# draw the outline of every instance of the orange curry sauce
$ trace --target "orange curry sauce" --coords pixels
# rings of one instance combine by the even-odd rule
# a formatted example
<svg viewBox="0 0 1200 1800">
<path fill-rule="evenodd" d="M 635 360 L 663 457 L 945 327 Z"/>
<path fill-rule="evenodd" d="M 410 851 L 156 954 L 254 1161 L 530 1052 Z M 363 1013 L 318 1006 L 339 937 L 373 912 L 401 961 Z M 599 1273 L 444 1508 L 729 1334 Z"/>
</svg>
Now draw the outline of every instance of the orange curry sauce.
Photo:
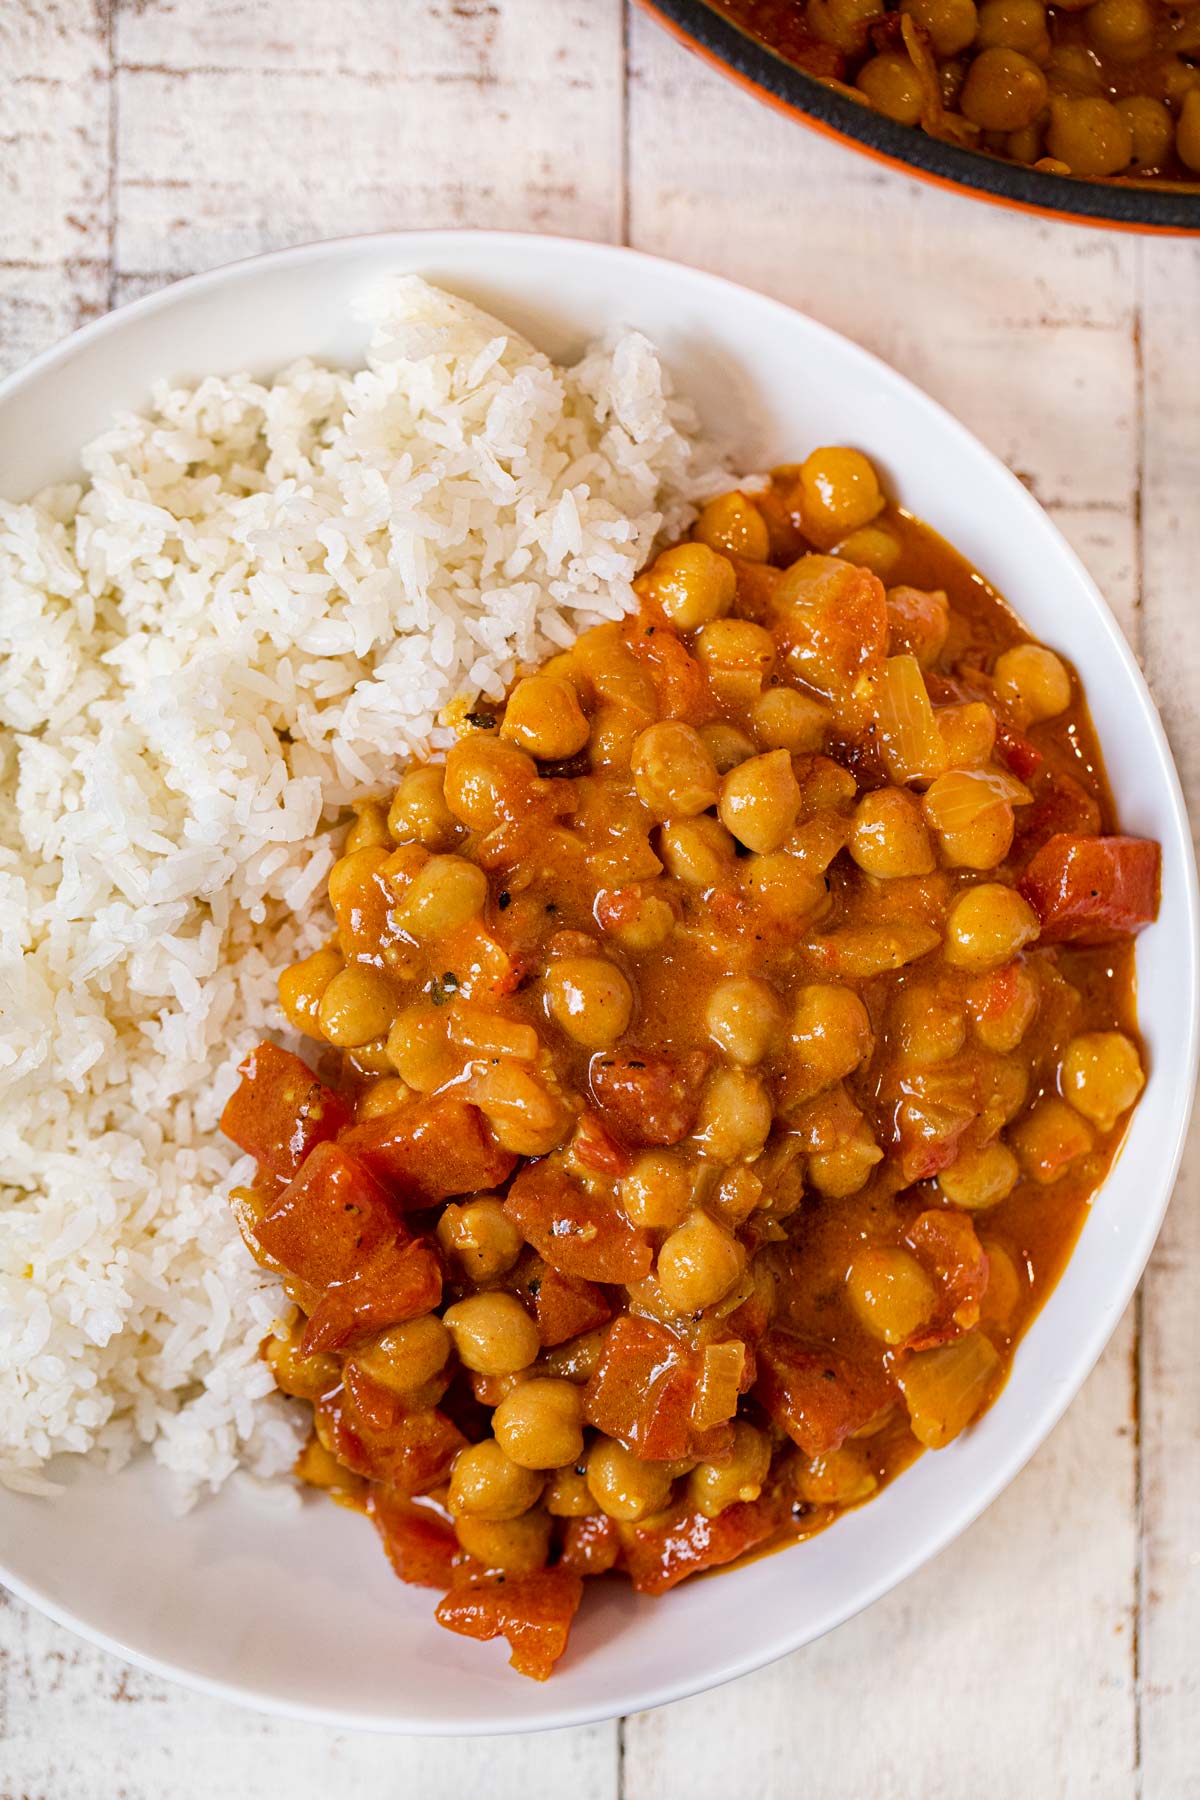
<svg viewBox="0 0 1200 1800">
<path fill-rule="evenodd" d="M 776 474 L 766 493 L 724 496 L 638 581 L 641 614 L 591 632 L 493 707 L 466 714 L 446 763 L 407 772 L 392 801 L 365 801 L 330 880 L 335 936 L 280 980 L 288 1020 L 313 1040 L 318 1074 L 271 1044 L 249 1058 L 223 1128 L 260 1166 L 234 1200 L 248 1247 L 283 1279 L 296 1313 L 264 1347 L 282 1389 L 312 1403 L 315 1429 L 298 1472 L 372 1515 L 399 1576 L 443 1590 L 440 1622 L 472 1637 L 507 1637 L 517 1669 L 544 1679 L 563 1650 L 585 1577 L 617 1569 L 643 1593 L 821 1529 L 968 1425 L 1000 1390 L 1016 1344 L 1061 1272 L 1143 1083 L 1134 1014 L 1133 934 L 1157 912 L 1158 846 L 1117 836 L 1097 744 L 1074 673 L 1030 641 L 1000 597 L 930 530 L 884 500 L 865 457 L 833 448 Z"/>
</svg>

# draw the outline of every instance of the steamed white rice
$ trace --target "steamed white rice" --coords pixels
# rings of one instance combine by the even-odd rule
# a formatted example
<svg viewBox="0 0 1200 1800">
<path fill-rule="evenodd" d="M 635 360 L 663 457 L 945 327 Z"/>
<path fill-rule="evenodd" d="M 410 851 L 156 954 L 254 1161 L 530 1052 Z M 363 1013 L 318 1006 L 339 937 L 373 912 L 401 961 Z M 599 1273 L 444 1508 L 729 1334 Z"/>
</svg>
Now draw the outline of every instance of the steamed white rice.
<svg viewBox="0 0 1200 1800">
<path fill-rule="evenodd" d="M 291 1463 L 298 1429 L 256 1351 L 284 1302 L 236 1238 L 224 1194 L 247 1171 L 215 1131 L 239 1059 L 265 1028 L 277 1031 L 275 970 L 328 929 L 320 898 L 334 851 L 329 828 L 349 798 L 389 788 L 403 759 L 447 739 L 438 714 L 459 695 L 499 697 L 517 669 L 633 604 L 629 583 L 661 530 L 679 530 L 719 480 L 651 345 L 635 332 L 613 337 L 564 370 L 487 315 L 412 278 L 399 278 L 376 300 L 368 367 L 346 375 L 302 361 L 267 386 L 242 375 L 157 391 L 147 416 L 125 416 L 83 453 L 86 486 L 56 489 L 23 506 L 0 502 L 0 994 L 0 1480 L 39 1492 L 49 1485 L 40 1471 L 55 1454 L 96 1452 L 114 1466 L 144 1442 L 190 1494 L 243 1468 L 268 1476 Z"/>
</svg>

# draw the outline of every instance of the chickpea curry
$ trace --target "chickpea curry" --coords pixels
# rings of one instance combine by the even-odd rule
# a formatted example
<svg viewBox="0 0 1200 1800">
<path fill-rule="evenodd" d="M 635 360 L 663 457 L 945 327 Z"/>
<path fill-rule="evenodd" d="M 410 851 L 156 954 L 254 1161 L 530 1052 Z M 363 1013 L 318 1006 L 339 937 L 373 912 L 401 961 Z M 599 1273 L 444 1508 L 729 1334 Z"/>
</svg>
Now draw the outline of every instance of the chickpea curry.
<svg viewBox="0 0 1200 1800">
<path fill-rule="evenodd" d="M 260 1167 L 234 1201 L 246 1242 L 295 1303 L 264 1351 L 281 1389 L 312 1404 L 313 1432 L 297 1472 L 372 1517 L 398 1576 L 443 1591 L 436 1616 L 456 1633 L 508 1640 L 517 1670 L 544 1679 L 563 1650 L 586 1577 L 616 1569 L 644 1593 L 818 1531 L 968 1426 L 999 1390 L 1017 1342 L 1061 1270 L 1145 1080 L 1134 1019 L 1133 936 L 1158 910 L 1158 845 L 1118 835 L 1082 693 L 1071 667 L 1029 639 L 999 597 L 933 533 L 884 499 L 872 466 L 858 451 L 831 447 L 704 507 L 691 538 L 664 551 L 637 581 L 638 613 L 594 629 L 513 688 L 504 707 L 466 711 L 445 762 L 408 768 L 390 802 L 364 801 L 328 882 L 336 935 L 279 980 L 286 1019 L 322 1048 L 317 1070 L 269 1042 L 249 1057 L 222 1126 Z"/>
<path fill-rule="evenodd" d="M 1200 183 L 1200 7 L 1195 0 L 955 0 L 712 0 L 717 10 L 803 71 L 870 104 L 885 116 L 947 140 L 1060 174 L 1161 182 Z"/>
</svg>

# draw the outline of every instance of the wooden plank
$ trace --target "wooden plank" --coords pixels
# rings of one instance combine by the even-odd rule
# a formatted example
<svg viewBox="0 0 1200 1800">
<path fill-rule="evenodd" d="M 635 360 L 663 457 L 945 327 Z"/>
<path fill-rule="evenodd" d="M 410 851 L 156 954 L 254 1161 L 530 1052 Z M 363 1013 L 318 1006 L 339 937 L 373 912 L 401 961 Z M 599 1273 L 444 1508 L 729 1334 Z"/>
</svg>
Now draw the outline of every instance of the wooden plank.
<svg viewBox="0 0 1200 1800">
<path fill-rule="evenodd" d="M 1146 1800 L 1190 1800 L 1200 1789 L 1200 1736 L 1196 1728 L 1200 1681 L 1196 1652 L 1200 1597 L 1200 1520 L 1195 1499 L 1200 1486 L 1200 1320 L 1195 1301 L 1195 1275 L 1200 1262 L 1200 1123 L 1194 1123 L 1182 1174 L 1143 1287 L 1142 1422 L 1142 1488 L 1143 1550 L 1139 1655 L 1142 1698 L 1142 1760 Z M 1200 566 L 1200 370 L 1194 353 L 1200 309 L 1200 264 L 1194 244 L 1148 243 L 1144 247 L 1143 334 L 1146 380 L 1143 536 L 1145 662 L 1183 778 L 1193 820 L 1200 819 L 1200 617 L 1195 602 L 1196 569 Z"/>
<path fill-rule="evenodd" d="M 101 0 L 17 0 L 0 11 L 0 193 L 0 375 L 15 368 L 108 305 L 112 220 L 108 6 Z"/>
<path fill-rule="evenodd" d="M 227 0 L 200 8 L 186 0 L 168 0 L 119 14 L 120 295 L 127 296 L 174 276 L 276 246 L 360 231 L 425 226 L 511 227 L 602 238 L 617 236 L 621 214 L 622 22 L 618 0 L 565 0 L 549 9 L 537 0 L 443 0 L 442 5 L 397 8 L 387 0 L 354 0 L 332 8 L 322 0 Z"/>
<path fill-rule="evenodd" d="M 211 1800 L 220 1793 L 241 1800 L 369 1795 L 375 1800 L 460 1800 L 465 1793 L 486 1792 L 489 1800 L 525 1800 L 531 1792 L 572 1795 L 572 1800 L 617 1800 L 615 1731 L 605 1726 L 542 1735 L 455 1741 L 404 1739 L 306 1726 L 248 1713 L 133 1670 L 11 1601 L 0 1609 L 0 1796 L 8 1800 L 192 1800 Z"/>
<path fill-rule="evenodd" d="M 874 350 L 949 407 L 1023 477 L 1088 564 L 1128 630 L 1137 628 L 1137 454 L 1140 412 L 1136 247 L 1115 238 L 995 213 L 880 170 L 758 105 L 678 47 L 651 22 L 635 17 L 631 39 L 630 230 L 635 245 L 734 276 L 800 307 Z M 874 1611 L 777 1669 L 696 1702 L 626 1724 L 627 1800 L 702 1781 L 735 1741 L 740 1789 L 763 1795 L 869 1793 L 881 1800 L 959 1793 L 964 1778 L 1000 1797 L 1038 1793 L 1124 1795 L 1134 1791 L 1137 1731 L 1134 1656 L 1136 1435 L 1132 1425 L 1134 1320 L 1129 1318 L 1065 1422 L 1010 1492 L 959 1544 Z"/>
</svg>

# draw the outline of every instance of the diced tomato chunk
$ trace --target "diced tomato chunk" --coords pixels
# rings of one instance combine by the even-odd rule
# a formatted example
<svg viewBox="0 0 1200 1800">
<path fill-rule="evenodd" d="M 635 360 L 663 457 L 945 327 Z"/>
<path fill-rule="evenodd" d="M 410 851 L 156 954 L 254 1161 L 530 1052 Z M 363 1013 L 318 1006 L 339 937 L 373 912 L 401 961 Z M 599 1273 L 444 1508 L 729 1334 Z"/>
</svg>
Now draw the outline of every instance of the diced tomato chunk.
<svg viewBox="0 0 1200 1800">
<path fill-rule="evenodd" d="M 582 1576 L 603 1574 L 615 1566 L 621 1551 L 620 1533 L 616 1521 L 603 1514 L 569 1519 L 566 1523 L 561 1559 L 562 1566 Z"/>
<path fill-rule="evenodd" d="M 1025 859 L 1053 835 L 1095 836 L 1100 833 L 1102 818 L 1099 802 L 1080 782 L 1067 772 L 1047 770 L 1033 780 L 1033 804 L 1018 809 L 1013 854 L 1015 860 Z"/>
<path fill-rule="evenodd" d="M 640 1280 L 651 1271 L 652 1249 L 646 1233 L 633 1227 L 613 1202 L 603 1194 L 590 1194 L 549 1156 L 524 1168 L 513 1182 L 504 1209 L 528 1241 L 554 1270 L 589 1282 L 628 1283 Z"/>
<path fill-rule="evenodd" d="M 317 1079 L 302 1059 L 266 1041 L 252 1050 L 240 1066 L 241 1082 L 223 1110 L 219 1128 L 232 1141 L 279 1177 L 292 1178 L 316 1144 L 337 1136 L 352 1119 L 348 1103 Z"/>
<path fill-rule="evenodd" d="M 1018 732 L 1002 718 L 997 716 L 996 750 L 997 759 L 1021 781 L 1026 782 L 1038 771 L 1045 759 L 1042 751 L 1027 738 Z"/>
<path fill-rule="evenodd" d="M 613 1137 L 598 1114 L 587 1110 L 581 1117 L 571 1143 L 571 1153 L 578 1162 L 598 1173 L 618 1177 L 625 1175 L 632 1166 L 633 1158 L 629 1151 Z"/>
<path fill-rule="evenodd" d="M 701 1086 L 710 1058 L 700 1050 L 678 1060 L 647 1052 L 634 1051 L 623 1055 L 599 1054 L 591 1060 L 590 1079 L 595 1099 L 621 1137 L 635 1145 L 669 1146 L 678 1142 L 693 1128 L 698 1110 Z"/>
<path fill-rule="evenodd" d="M 624 640 L 637 659 L 643 664 L 653 683 L 661 717 L 682 720 L 694 725 L 702 724 L 713 717 L 716 709 L 703 668 L 688 650 L 678 632 L 660 619 L 644 612 L 626 622 L 623 632 Z"/>
<path fill-rule="evenodd" d="M 495 1142 L 479 1109 L 453 1093 L 429 1099 L 415 1098 L 393 1112 L 359 1124 L 344 1135 L 344 1146 L 353 1150 L 387 1188 L 395 1205 L 403 1209 L 427 1207 L 452 1197 L 489 1189 L 508 1178 L 518 1159 Z"/>
<path fill-rule="evenodd" d="M 476 1578 L 451 1590 L 439 1603 L 435 1614 L 439 1623 L 455 1633 L 486 1642 L 503 1635 L 511 1647 L 510 1664 L 517 1672 L 538 1680 L 546 1680 L 567 1646 L 570 1627 L 583 1594 L 582 1577 L 562 1565 L 522 1576 Z"/>
<path fill-rule="evenodd" d="M 1051 837 L 1030 861 L 1017 886 L 1042 920 L 1041 943 L 1098 944 L 1139 931 L 1158 917 L 1161 849 L 1154 841 L 1117 836 L 1085 837 L 1060 834 Z"/>
<path fill-rule="evenodd" d="M 808 1350 L 797 1338 L 785 1332 L 771 1331 L 758 1347 L 758 1377 L 754 1391 L 772 1418 L 808 1456 L 818 1456 L 838 1448 L 847 1438 L 885 1410 L 896 1398 L 894 1386 L 882 1367 L 859 1366 L 833 1353 Z"/>
<path fill-rule="evenodd" d="M 425 1239 L 388 1242 L 345 1280 L 328 1288 L 310 1315 L 300 1343 L 305 1355 L 346 1349 L 383 1330 L 432 1311 L 440 1302 L 442 1291 L 442 1264 L 439 1254 Z"/>
<path fill-rule="evenodd" d="M 344 1386 L 314 1403 L 314 1413 L 321 1437 L 328 1441 L 336 1458 L 355 1472 L 387 1486 L 403 1497 L 426 1492 L 447 1480 L 454 1458 L 467 1441 L 448 1418 L 435 1407 L 407 1410 L 404 1401 L 350 1363 L 344 1371 Z"/>
<path fill-rule="evenodd" d="M 938 1283 L 942 1303 L 933 1319 L 907 1346 L 913 1350 L 929 1347 L 974 1326 L 978 1322 L 980 1306 L 988 1284 L 989 1262 L 970 1218 L 963 1213 L 946 1209 L 930 1209 L 919 1214 L 906 1233 L 908 1243 Z"/>
<path fill-rule="evenodd" d="M 607 1323 L 612 1315 L 612 1308 L 602 1289 L 592 1282 L 563 1274 L 548 1265 L 530 1286 L 540 1339 L 544 1347 L 553 1347 Z"/>
<path fill-rule="evenodd" d="M 654 1595 L 665 1593 L 692 1574 L 727 1564 L 771 1537 L 783 1522 L 785 1510 L 782 1500 L 766 1494 L 756 1501 L 734 1503 L 711 1520 L 701 1513 L 677 1512 L 664 1522 L 620 1527 L 624 1563 L 636 1591 Z"/>
<path fill-rule="evenodd" d="M 732 1429 L 725 1423 L 698 1430 L 693 1416 L 700 1396 L 700 1357 L 666 1327 L 650 1319 L 623 1314 L 609 1329 L 599 1363 L 584 1393 L 584 1418 L 645 1461 L 667 1461 L 690 1456 L 718 1458 L 728 1450 Z"/>
<path fill-rule="evenodd" d="M 397 1576 L 408 1584 L 444 1589 L 450 1586 L 459 1544 L 451 1527 L 426 1507 L 415 1506 L 388 1489 L 376 1486 L 369 1492 L 368 1511 L 379 1533 L 389 1560 Z"/>
<path fill-rule="evenodd" d="M 252 1229 L 258 1244 L 278 1265 L 314 1287 L 324 1288 L 348 1278 L 356 1268 L 397 1235 L 397 1223 L 384 1190 L 358 1158 L 335 1142 L 318 1143 L 288 1186 L 275 1198 Z"/>
</svg>

